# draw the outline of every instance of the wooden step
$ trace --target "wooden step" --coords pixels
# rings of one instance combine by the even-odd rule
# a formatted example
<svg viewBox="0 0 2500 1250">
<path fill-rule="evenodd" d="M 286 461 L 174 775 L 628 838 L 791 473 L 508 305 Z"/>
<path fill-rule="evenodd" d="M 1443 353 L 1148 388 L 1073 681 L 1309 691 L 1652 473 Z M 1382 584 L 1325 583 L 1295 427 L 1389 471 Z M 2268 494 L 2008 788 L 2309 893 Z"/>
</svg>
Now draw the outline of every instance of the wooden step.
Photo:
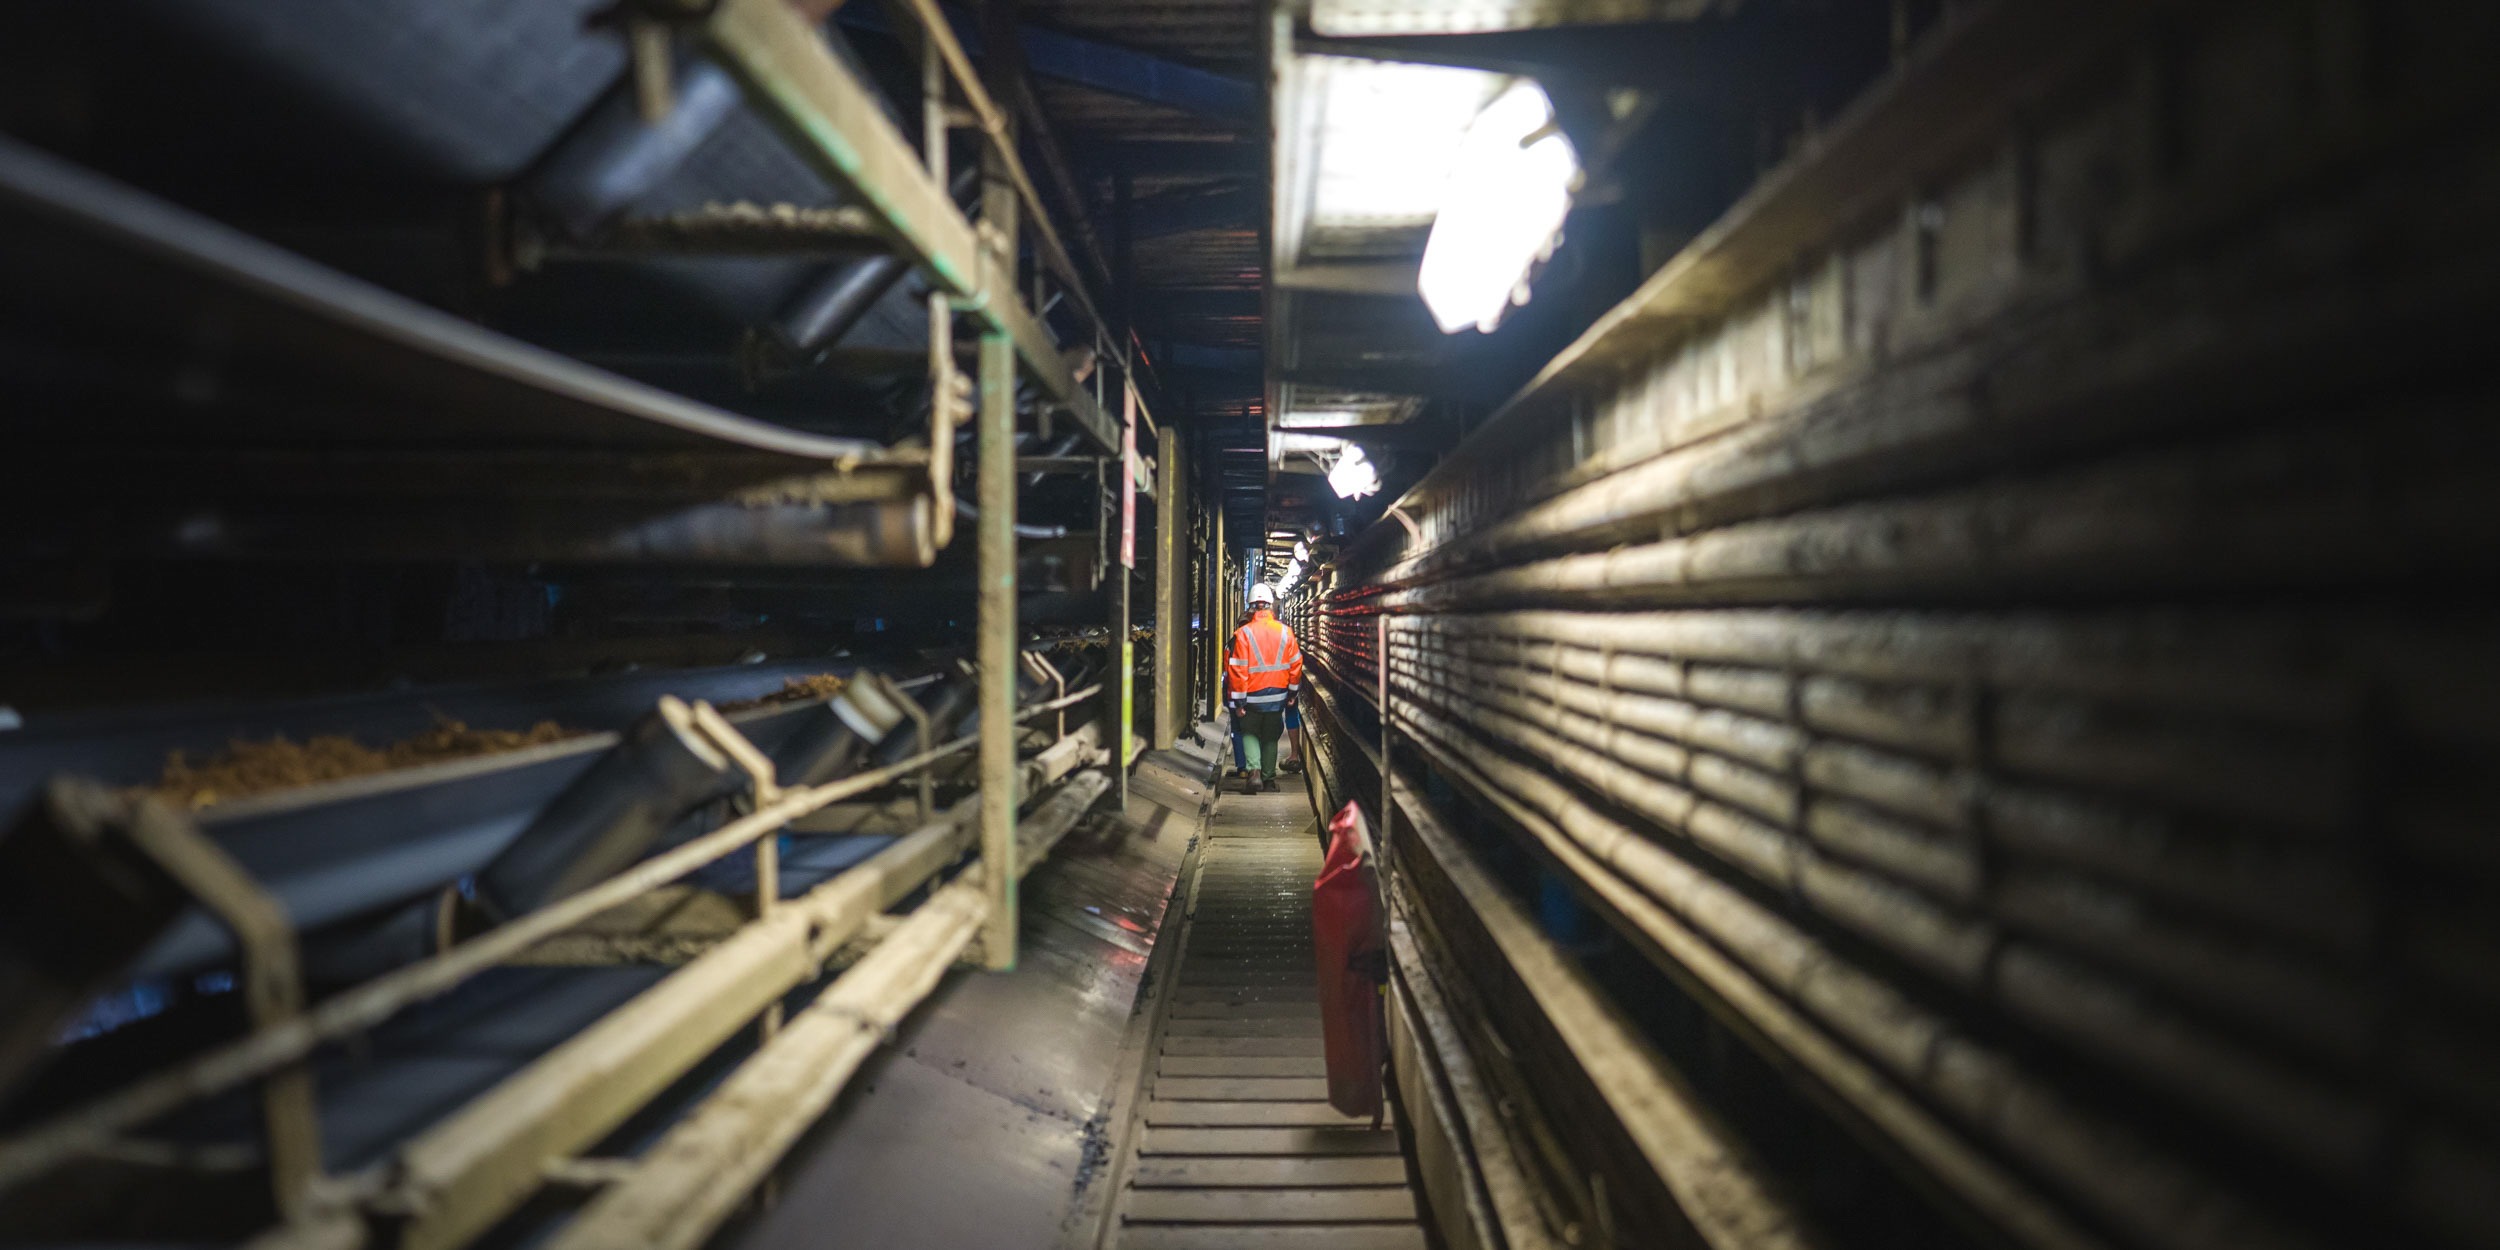
<svg viewBox="0 0 2500 1250">
<path fill-rule="evenodd" d="M 1318 1019 L 1319 1010 L 1315 1001 L 1279 1002 L 1278 1001 L 1240 1001 L 1175 1003 L 1170 1011 L 1173 1019 Z"/>
<path fill-rule="evenodd" d="M 1159 1076 L 1152 1089 L 1157 1100 L 1272 1101 L 1325 1101 L 1327 1096 L 1326 1080 L 1303 1077 L 1185 1077 Z"/>
<path fill-rule="evenodd" d="M 1178 1019 L 1168 1022 L 1166 1038 L 1202 1037 L 1319 1036 L 1321 1026 L 1315 1013 L 1306 1017 L 1283 1019 Z"/>
<path fill-rule="evenodd" d="M 1348 1117 L 1322 1101 L 1170 1101 L 1158 1099 L 1145 1104 L 1145 1123 L 1151 1127 L 1295 1127 L 1369 1126 L 1369 1118 Z"/>
<path fill-rule="evenodd" d="M 1188 1056 L 1165 1054 L 1156 1061 L 1158 1077 L 1306 1078 L 1325 1076 L 1325 1060 L 1319 1057 L 1266 1057 Z"/>
<path fill-rule="evenodd" d="M 1395 1155 L 1328 1155 L 1324 1156 L 1170 1156 L 1141 1160 L 1131 1182 L 1141 1188 L 1293 1188 L 1312 1189 L 1353 1186 L 1406 1185 L 1405 1160 Z"/>
<path fill-rule="evenodd" d="M 1161 1042 L 1160 1053 L 1165 1056 L 1285 1057 L 1321 1057 L 1324 1053 L 1321 1037 L 1315 1036 L 1298 1036 L 1221 1037 L 1217 1036 L 1167 1037 Z"/>
<path fill-rule="evenodd" d="M 1426 1250 L 1426 1242 L 1418 1224 L 1294 1225 L 1196 1225 L 1190 1224 L 1132 1225 L 1122 1231 L 1118 1243 L 1122 1250 Z"/>
<path fill-rule="evenodd" d="M 1301 1126 L 1281 1128 L 1157 1128 L 1150 1125 L 1141 1142 L 1140 1156 L 1240 1156 L 1399 1155 L 1396 1133 L 1390 1129 Z"/>
<path fill-rule="evenodd" d="M 1388 1187 L 1307 1189 L 1140 1189 L 1132 1193 L 1125 1213 L 1131 1223 L 1324 1224 L 1414 1220 L 1414 1199 L 1402 1182 Z"/>
<path fill-rule="evenodd" d="M 1246 987 L 1238 991 L 1183 988 L 1176 990 L 1172 1001 L 1175 1007 L 1230 1003 L 1279 1003 L 1312 1004 L 1318 1001 L 1315 984 L 1295 987 Z"/>
</svg>

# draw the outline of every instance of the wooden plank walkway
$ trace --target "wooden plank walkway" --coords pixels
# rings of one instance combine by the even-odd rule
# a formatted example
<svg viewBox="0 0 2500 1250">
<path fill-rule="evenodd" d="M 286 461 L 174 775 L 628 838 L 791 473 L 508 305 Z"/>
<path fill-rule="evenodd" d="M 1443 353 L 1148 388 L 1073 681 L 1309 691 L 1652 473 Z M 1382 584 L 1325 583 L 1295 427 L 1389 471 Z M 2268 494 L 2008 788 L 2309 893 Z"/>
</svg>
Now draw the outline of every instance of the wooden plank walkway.
<svg viewBox="0 0 2500 1250">
<path fill-rule="evenodd" d="M 1113 1244 L 1124 1250 L 1423 1250 L 1426 1244 L 1393 1127 L 1341 1116 L 1327 1105 L 1310 930 L 1310 888 L 1322 861 L 1309 807 L 1299 789 L 1272 795 L 1227 794 L 1218 801 L 1203 850 L 1175 988 L 1159 1028 L 1138 1107 L 1142 1123 L 1120 1196 Z"/>
</svg>

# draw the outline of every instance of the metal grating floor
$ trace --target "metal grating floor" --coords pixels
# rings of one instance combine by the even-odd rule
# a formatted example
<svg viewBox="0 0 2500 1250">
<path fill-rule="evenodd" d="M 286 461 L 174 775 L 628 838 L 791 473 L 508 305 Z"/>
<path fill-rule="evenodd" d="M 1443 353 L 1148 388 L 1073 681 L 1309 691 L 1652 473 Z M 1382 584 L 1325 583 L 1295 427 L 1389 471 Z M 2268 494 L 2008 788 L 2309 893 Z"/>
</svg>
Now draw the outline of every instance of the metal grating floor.
<svg viewBox="0 0 2500 1250">
<path fill-rule="evenodd" d="M 1310 891 L 1321 860 L 1309 805 L 1298 789 L 1271 795 L 1226 795 L 1219 800 L 1197 871 L 1173 996 L 1164 1013 L 1146 1071 L 1136 1155 L 1127 1172 L 1113 1244 L 1127 1250 L 1283 1250 L 1327 1246 L 1335 1250 L 1421 1250 L 1426 1245 L 1394 1129 L 1339 1115 L 1327 1104 L 1310 930 Z"/>
</svg>

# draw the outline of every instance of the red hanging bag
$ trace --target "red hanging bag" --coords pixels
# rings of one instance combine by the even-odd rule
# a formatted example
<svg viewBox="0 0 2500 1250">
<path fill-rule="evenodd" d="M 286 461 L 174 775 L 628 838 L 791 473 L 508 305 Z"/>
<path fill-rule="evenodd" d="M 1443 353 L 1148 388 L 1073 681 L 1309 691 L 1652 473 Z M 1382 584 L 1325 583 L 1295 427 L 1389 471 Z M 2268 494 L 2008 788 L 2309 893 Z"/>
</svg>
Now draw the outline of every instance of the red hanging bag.
<svg viewBox="0 0 2500 1250">
<path fill-rule="evenodd" d="M 1351 801 L 1331 819 L 1328 851 L 1314 887 L 1313 918 L 1318 990 L 1330 1104 L 1344 1115 L 1381 1117 L 1386 1038 L 1379 987 L 1385 979 L 1385 929 L 1381 915 L 1375 869 L 1369 857 L 1364 818 Z"/>
</svg>

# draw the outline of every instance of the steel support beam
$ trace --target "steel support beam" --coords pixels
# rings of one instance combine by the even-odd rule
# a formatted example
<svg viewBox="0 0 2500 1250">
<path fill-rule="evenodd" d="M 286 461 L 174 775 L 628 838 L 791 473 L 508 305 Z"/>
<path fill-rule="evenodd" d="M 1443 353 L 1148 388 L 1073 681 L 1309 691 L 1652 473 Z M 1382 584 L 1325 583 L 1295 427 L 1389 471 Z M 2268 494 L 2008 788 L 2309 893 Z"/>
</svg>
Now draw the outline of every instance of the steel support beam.
<svg viewBox="0 0 2500 1250">
<path fill-rule="evenodd" d="M 1186 514 L 1181 505 L 1181 454 L 1179 433 L 1167 424 L 1160 432 L 1158 443 L 1157 520 L 1155 549 L 1154 608 L 1155 651 L 1154 744 L 1159 751 L 1175 747 L 1183 710 L 1179 638 L 1188 621 L 1181 591 L 1181 540 Z"/>
<path fill-rule="evenodd" d="M 1103 716 L 1109 727 L 1105 742 L 1114 759 L 1124 765 L 1133 739 L 1135 719 L 1134 644 L 1132 636 L 1132 595 L 1134 571 L 1115 560 L 1107 571 L 1106 595 L 1108 629 L 1107 662 L 1115 671 L 1111 678 L 1117 689 L 1106 694 Z M 1126 803 L 1127 775 L 1124 767 L 1114 769 L 1114 782 L 1119 802 Z"/>
<path fill-rule="evenodd" d="M 878 105 L 877 97 L 832 55 L 820 36 L 785 0 L 723 0 L 704 27 L 705 38 L 765 115 L 793 133 L 798 150 L 865 204 L 885 234 L 953 295 L 974 296 L 980 292 L 981 275 L 975 233 Z"/>
<path fill-rule="evenodd" d="M 553 1241 L 554 1250 L 603 1250 L 620 1246 L 688 1250 L 701 1246 L 742 1205 L 807 1128 L 826 1114 L 853 1074 L 939 981 L 981 930 L 997 877 L 1013 880 L 1032 867 L 1103 796 L 1106 778 L 1091 772 L 1078 777 L 1033 812 L 1031 845 L 1008 848 L 1005 857 L 985 860 L 933 894 L 643 1155 Z"/>
<path fill-rule="evenodd" d="M 1125 391 L 1126 438 L 1132 453 L 1106 464 L 1106 475 L 1117 479 L 1114 489 L 1102 496 L 1112 515 L 1102 518 L 1102 533 L 1111 537 L 1104 575 L 1108 615 L 1107 658 L 1117 690 L 1105 700 L 1104 719 L 1109 722 L 1105 742 L 1112 752 L 1115 798 L 1124 805 L 1127 797 L 1127 761 L 1135 724 L 1134 651 L 1131 602 L 1134 574 L 1135 445 L 1138 409 L 1134 389 Z"/>
<path fill-rule="evenodd" d="M 1204 565 L 1201 592 L 1203 610 L 1202 625 L 1209 644 L 1201 666 L 1209 681 L 1203 715 L 1211 720 L 1222 710 L 1222 652 L 1224 634 L 1221 596 L 1223 537 L 1225 521 L 1221 480 L 1215 478 L 1209 511 L 1209 532 L 1206 549 L 1202 554 Z"/>
<path fill-rule="evenodd" d="M 995 245 L 987 246 L 882 109 L 870 88 L 833 56 L 820 34 L 784 0 L 722 0 L 702 28 L 712 51 L 745 86 L 756 107 L 792 137 L 797 150 L 874 214 L 884 234 L 967 312 L 1012 342 L 1027 371 L 1101 451 L 1117 452 L 1117 429 L 1090 391 L 1075 380 L 1060 351 L 1017 291 L 1014 216 L 984 211 L 984 225 L 998 227 Z"/>
<path fill-rule="evenodd" d="M 822 965 L 826 957 L 961 851 L 966 822 L 952 815 L 911 834 L 868 861 L 779 910 L 769 922 L 748 925 L 658 986 L 613 1012 L 409 1144 L 394 1165 L 410 1211 L 397 1243 L 406 1250 L 462 1245 L 507 1215 L 540 1188 L 545 1161 L 566 1158 L 595 1142 Z"/>
<path fill-rule="evenodd" d="M 977 633 L 981 853 L 985 864 L 1000 865 L 1012 862 L 1015 840 L 1016 801 L 1012 786 L 1017 754 L 1014 716 L 1019 675 L 1017 629 L 1015 415 L 1013 346 L 1006 335 L 993 331 L 981 335 L 979 353 L 980 394 L 977 439 L 977 558 L 979 579 Z M 988 877 L 989 908 L 983 924 L 983 962 L 993 970 L 1011 970 L 1015 965 L 1018 920 L 1017 883 L 1013 872 L 992 872 Z M 1004 198 L 1000 187 L 993 185 L 992 198 Z"/>
</svg>

